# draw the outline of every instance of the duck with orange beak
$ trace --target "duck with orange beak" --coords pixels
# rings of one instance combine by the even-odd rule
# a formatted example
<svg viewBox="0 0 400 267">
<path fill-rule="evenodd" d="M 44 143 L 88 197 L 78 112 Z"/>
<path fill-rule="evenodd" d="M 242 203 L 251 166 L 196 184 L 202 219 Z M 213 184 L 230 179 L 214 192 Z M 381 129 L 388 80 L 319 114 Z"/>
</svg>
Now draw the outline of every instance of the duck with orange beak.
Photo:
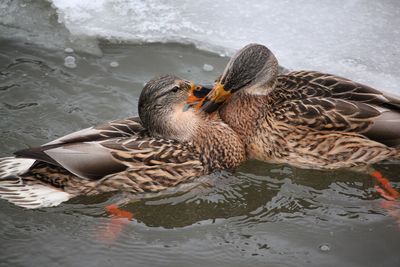
<svg viewBox="0 0 400 267">
<path fill-rule="evenodd" d="M 101 126 L 85 129 L 65 136 L 39 147 L 17 151 L 14 157 L 0 158 L 0 197 L 18 206 L 31 209 L 55 206 L 78 195 L 94 195 L 102 193 L 119 191 L 140 197 L 150 193 L 160 192 L 169 188 L 192 181 L 197 177 L 218 170 L 235 168 L 245 160 L 244 146 L 235 132 L 220 119 L 207 116 L 205 112 L 192 109 L 183 111 L 189 93 L 197 88 L 193 83 L 172 75 L 165 75 L 151 80 L 144 86 L 139 101 L 139 118 L 132 118 L 112 122 Z M 120 216 L 126 216 L 112 205 L 108 210 Z"/>
<path fill-rule="evenodd" d="M 203 99 L 188 98 L 188 103 L 203 111 L 210 113 L 218 111 L 219 115 L 241 138 L 245 145 L 248 157 L 264 161 L 278 163 L 287 163 L 301 168 L 332 169 L 369 166 L 380 161 L 400 159 L 400 149 L 395 147 L 400 145 L 400 98 L 377 90 L 365 85 L 338 76 L 312 71 L 296 71 L 285 74 L 278 74 L 278 61 L 268 48 L 259 44 L 249 44 L 234 55 L 208 95 Z"/>
</svg>

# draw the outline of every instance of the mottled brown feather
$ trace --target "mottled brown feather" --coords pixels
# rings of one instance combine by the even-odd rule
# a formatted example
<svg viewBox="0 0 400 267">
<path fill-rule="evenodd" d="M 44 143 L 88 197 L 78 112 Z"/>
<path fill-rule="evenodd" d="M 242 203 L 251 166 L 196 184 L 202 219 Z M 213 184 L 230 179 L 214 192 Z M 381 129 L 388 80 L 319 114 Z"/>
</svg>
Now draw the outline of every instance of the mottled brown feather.
<svg viewBox="0 0 400 267">
<path fill-rule="evenodd" d="M 318 130 L 334 130 L 360 133 L 373 140 L 392 146 L 396 146 L 400 144 L 400 99 L 381 92 L 368 86 L 357 83 L 338 76 L 311 71 L 300 71 L 278 76 L 275 90 L 269 95 L 271 110 L 280 120 L 293 125 L 303 125 Z"/>
<path fill-rule="evenodd" d="M 73 138 L 61 138 L 55 143 L 36 148 L 23 150 L 16 152 L 16 156 L 37 159 L 38 163 L 23 175 L 23 179 L 51 185 L 73 195 L 91 195 L 111 191 L 124 191 L 132 193 L 155 192 L 174 186 L 219 169 L 227 169 L 237 167 L 245 158 L 244 147 L 240 140 L 232 130 L 224 124 L 217 123 L 214 130 L 199 131 L 194 143 L 163 139 L 150 137 L 137 123 L 131 124 L 132 119 L 117 121 L 119 125 L 115 128 L 115 121 L 104 126 L 94 127 L 99 133 L 86 135 L 81 131 L 82 136 L 72 134 Z M 112 138 L 105 136 L 115 136 L 121 135 L 125 137 Z M 126 128 L 122 125 L 127 121 Z M 82 142 L 76 140 L 87 140 Z"/>
<path fill-rule="evenodd" d="M 263 69 L 262 73 L 257 73 L 252 79 L 259 81 L 258 88 L 249 89 L 245 86 L 236 93 L 237 89 L 229 85 L 233 81 L 223 83 L 224 89 L 234 93 L 223 105 L 219 110 L 220 117 L 239 134 L 245 144 L 248 157 L 273 162 L 287 163 L 301 167 L 312 168 L 338 168 L 372 164 L 385 159 L 400 159 L 400 150 L 394 147 L 400 145 L 400 98 L 338 76 L 312 71 L 297 71 L 279 75 L 275 75 L 277 62 L 275 56 L 270 56 L 266 59 L 272 62 L 263 62 L 263 58 L 253 58 L 253 63 L 261 64 L 256 70 Z M 249 76 L 240 73 L 252 74 L 252 65 L 245 65 L 250 59 L 243 60 L 244 53 L 250 46 L 253 57 L 257 57 L 256 49 L 272 54 L 265 46 L 257 45 L 249 45 L 239 51 L 230 61 L 241 60 L 235 63 L 229 62 L 220 81 L 234 73 L 238 74 L 232 80 L 240 80 L 242 75 L 247 80 L 251 80 Z M 219 90 L 217 85 L 210 93 Z M 264 95 L 254 93 L 264 91 Z M 214 99 L 214 103 L 218 103 L 218 99 Z"/>
</svg>

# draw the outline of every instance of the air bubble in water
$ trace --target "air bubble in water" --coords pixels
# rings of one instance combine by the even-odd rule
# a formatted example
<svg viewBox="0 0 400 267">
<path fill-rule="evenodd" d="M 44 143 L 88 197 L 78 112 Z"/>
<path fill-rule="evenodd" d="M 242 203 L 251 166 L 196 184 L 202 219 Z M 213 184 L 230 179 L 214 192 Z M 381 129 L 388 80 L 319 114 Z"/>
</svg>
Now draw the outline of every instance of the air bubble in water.
<svg viewBox="0 0 400 267">
<path fill-rule="evenodd" d="M 118 67 L 119 65 L 120 64 L 116 61 L 112 61 L 112 63 L 111 61 L 109 65 L 114 68 Z"/>
<path fill-rule="evenodd" d="M 64 62 L 64 66 L 68 68 L 76 68 L 77 64 L 76 66 L 76 61 L 75 57 L 71 56 L 67 56 L 66 58 L 65 56 Z"/>
<path fill-rule="evenodd" d="M 330 251 L 330 245 L 328 244 L 321 244 L 319 247 L 319 248 L 322 252 L 326 252 Z"/>
<path fill-rule="evenodd" d="M 68 47 L 63 50 L 67 53 L 73 53 L 74 51 L 72 48 Z"/>
<path fill-rule="evenodd" d="M 214 70 L 214 67 L 212 65 L 208 64 L 204 64 L 203 66 L 203 70 L 207 72 L 210 72 Z"/>
</svg>

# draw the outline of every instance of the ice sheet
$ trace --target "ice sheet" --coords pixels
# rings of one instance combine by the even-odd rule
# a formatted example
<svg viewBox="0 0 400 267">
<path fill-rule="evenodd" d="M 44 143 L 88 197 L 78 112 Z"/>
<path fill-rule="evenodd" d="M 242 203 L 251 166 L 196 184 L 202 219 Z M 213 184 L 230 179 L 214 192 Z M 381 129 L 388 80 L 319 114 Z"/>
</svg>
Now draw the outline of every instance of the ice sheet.
<svg viewBox="0 0 400 267">
<path fill-rule="evenodd" d="M 73 0 L 51 0 L 51 5 L 57 14 L 58 20 L 70 35 L 67 39 L 92 38 L 135 43 L 160 42 L 175 42 L 194 45 L 201 49 L 219 53 L 223 55 L 230 55 L 237 49 L 250 42 L 257 42 L 265 44 L 273 50 L 282 65 L 290 69 L 311 69 L 338 74 L 382 89 L 400 94 L 400 70 L 398 61 L 400 53 L 400 2 L 395 0 L 378 1 L 346 0 L 329 1 L 325 0 L 288 0 L 284 1 L 264 0 L 235 1 L 227 0 L 214 1 L 210 0 L 197 1 L 171 0 L 99 0 L 95 1 Z M 25 15 L 11 22 L 0 16 L 1 24 L 24 26 L 28 25 L 40 33 L 35 27 L 40 29 L 43 25 L 30 25 L 36 19 Z M 2 11 L 14 5 L 14 10 L 28 8 L 35 3 L 24 1 L 4 1 Z M 38 19 L 44 20 L 40 10 L 33 14 Z M 26 7 L 18 6 L 14 3 L 22 3 Z M 21 23 L 27 19 L 29 23 Z M 50 41 L 62 39 L 58 37 Z"/>
<path fill-rule="evenodd" d="M 61 19 L 73 34 L 94 36 L 113 40 L 129 40 L 135 42 L 169 42 L 192 43 L 202 49 L 229 55 L 235 50 L 250 42 L 260 42 L 270 47 L 277 55 L 282 65 L 294 69 L 314 69 L 343 75 L 394 92 L 400 92 L 400 70 L 398 61 L 400 53 L 400 3 L 396 1 L 372 1 L 350 0 L 327 1 L 313 0 L 280 1 L 268 0 L 233 1 L 229 0 L 177 1 L 149 0 L 145 1 L 105 0 L 92 1 L 70 0 L 52 0 Z"/>
</svg>

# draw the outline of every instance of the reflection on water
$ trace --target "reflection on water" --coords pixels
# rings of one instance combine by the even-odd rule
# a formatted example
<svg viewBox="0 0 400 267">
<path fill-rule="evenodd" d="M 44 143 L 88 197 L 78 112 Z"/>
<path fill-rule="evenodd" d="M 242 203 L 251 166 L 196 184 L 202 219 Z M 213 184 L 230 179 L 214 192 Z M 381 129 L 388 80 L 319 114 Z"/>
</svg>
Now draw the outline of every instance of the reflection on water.
<svg viewBox="0 0 400 267">
<path fill-rule="evenodd" d="M 325 171 L 303 170 L 284 165 L 273 165 L 254 161 L 250 161 L 233 173 L 219 172 L 203 178 L 198 184 L 162 194 L 133 199 L 121 207 L 134 214 L 134 220 L 111 218 L 104 207 L 127 197 L 120 194 L 106 194 L 94 197 L 79 197 L 57 207 L 31 211 L 22 209 L 0 200 L 0 266 L 10 266 L 83 266 L 247 266 L 251 265 L 270 266 L 398 266 L 400 259 L 398 252 L 400 232 L 399 202 L 390 202 L 381 198 L 374 189 L 375 182 L 369 175 L 345 171 Z M 126 117 L 136 113 L 137 99 L 144 82 L 156 74 L 173 73 L 198 81 L 211 81 L 220 73 L 227 59 L 179 45 L 122 46 L 103 44 L 104 56 L 100 58 L 83 54 L 75 54 L 77 67 L 72 69 L 63 66 L 66 51 L 48 51 L 29 45 L 1 42 L 0 69 L 0 156 L 6 156 L 18 149 L 43 143 L 72 131 L 108 120 Z M 394 188 L 400 189 L 398 165 L 383 164 L 376 167 L 389 177 Z M 203 64 L 213 65 L 214 71 L 203 71 Z M 106 236 L 112 232 L 115 236 Z"/>
</svg>

